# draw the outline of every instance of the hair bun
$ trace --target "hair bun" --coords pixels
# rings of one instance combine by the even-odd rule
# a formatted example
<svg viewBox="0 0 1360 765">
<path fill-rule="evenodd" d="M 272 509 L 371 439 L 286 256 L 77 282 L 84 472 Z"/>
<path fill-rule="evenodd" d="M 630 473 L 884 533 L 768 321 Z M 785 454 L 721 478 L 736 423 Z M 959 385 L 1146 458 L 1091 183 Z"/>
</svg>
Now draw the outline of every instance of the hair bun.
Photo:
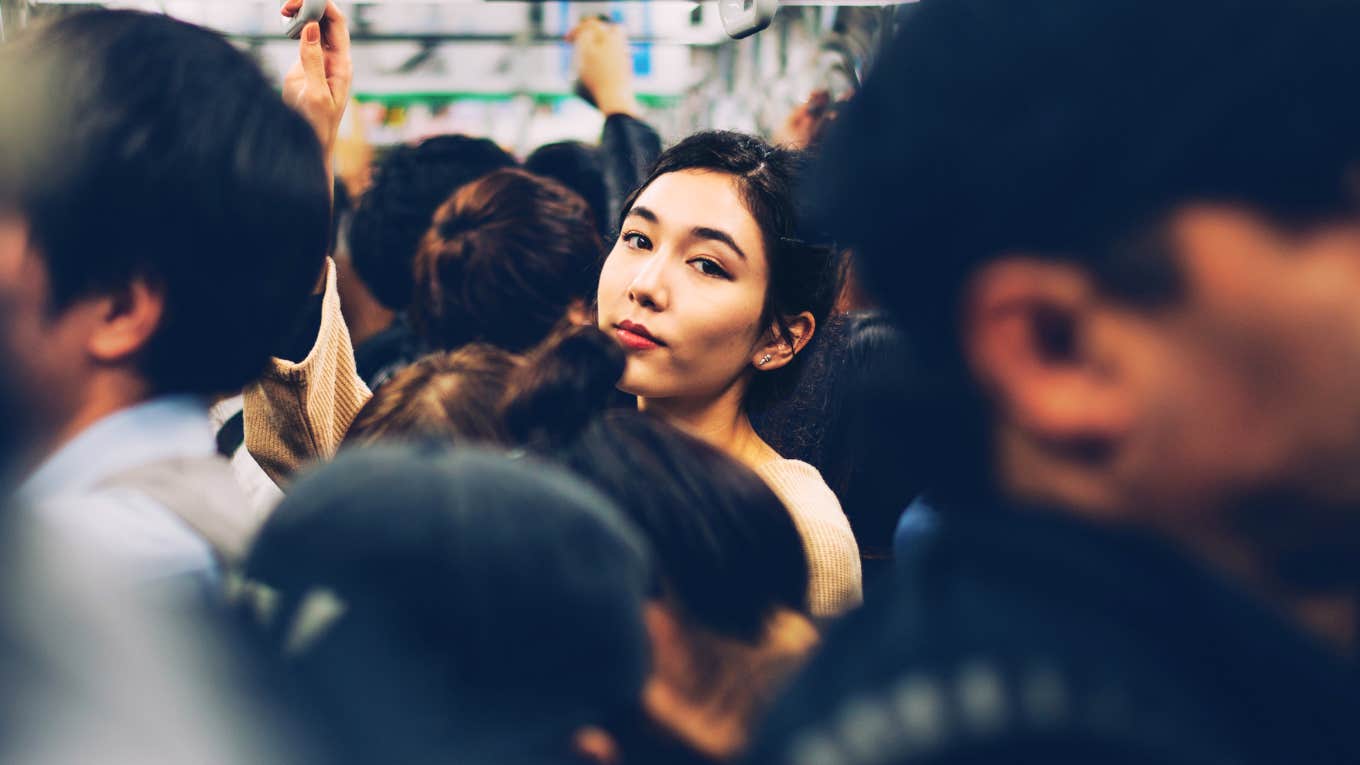
<svg viewBox="0 0 1360 765">
<path fill-rule="evenodd" d="M 511 379 L 503 409 L 503 416 L 507 431 L 513 441 L 539 447 L 555 447 L 573 440 L 593 420 L 608 408 L 626 364 L 625 353 L 612 339 L 594 327 L 572 327 L 555 333 L 528 354 L 526 362 Z"/>
</svg>

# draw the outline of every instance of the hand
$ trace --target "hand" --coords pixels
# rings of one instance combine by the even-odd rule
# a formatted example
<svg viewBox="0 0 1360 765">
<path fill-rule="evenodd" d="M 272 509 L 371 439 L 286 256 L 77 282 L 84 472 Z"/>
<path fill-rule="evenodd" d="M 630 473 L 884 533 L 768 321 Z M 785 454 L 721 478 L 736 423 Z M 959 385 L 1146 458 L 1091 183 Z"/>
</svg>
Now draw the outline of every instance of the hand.
<svg viewBox="0 0 1360 765">
<path fill-rule="evenodd" d="M 348 103 L 353 71 L 350 48 L 350 38 L 345 17 L 331 0 L 322 19 L 308 24 L 303 31 L 300 42 L 300 59 L 284 79 L 283 93 L 285 101 L 304 116 L 312 125 L 322 144 L 328 164 L 336 142 L 340 123 Z M 288 0 L 281 10 L 282 16 L 293 17 L 300 11 L 304 0 Z"/>
<path fill-rule="evenodd" d="M 640 110 L 634 93 L 632 60 L 626 33 L 622 26 L 596 18 L 587 18 L 567 35 L 567 40 L 575 45 L 578 73 L 581 84 L 591 95 L 600 111 L 606 114 L 626 114 L 636 116 Z"/>
<path fill-rule="evenodd" d="M 781 128 L 773 136 L 773 143 L 796 149 L 806 149 L 816 141 L 833 118 L 830 111 L 830 95 L 825 91 L 815 91 L 806 103 L 801 104 L 792 111 Z"/>
</svg>

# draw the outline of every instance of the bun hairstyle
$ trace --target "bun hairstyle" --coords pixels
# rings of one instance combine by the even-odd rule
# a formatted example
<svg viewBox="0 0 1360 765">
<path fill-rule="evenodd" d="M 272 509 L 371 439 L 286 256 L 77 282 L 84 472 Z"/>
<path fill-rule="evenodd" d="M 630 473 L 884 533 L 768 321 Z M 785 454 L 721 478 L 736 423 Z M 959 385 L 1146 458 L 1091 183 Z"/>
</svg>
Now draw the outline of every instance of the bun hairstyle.
<svg viewBox="0 0 1360 765">
<path fill-rule="evenodd" d="M 451 350 L 473 342 L 484 342 L 519 354 L 542 342 L 563 319 L 573 303 L 588 304 L 595 295 L 604 248 L 589 206 L 582 198 L 558 182 L 517 169 L 501 169 L 463 187 L 435 212 L 432 224 L 419 243 L 414 262 L 414 289 L 410 315 L 417 333 L 432 347 Z"/>
<path fill-rule="evenodd" d="M 514 377 L 503 409 L 509 438 L 572 469 L 615 501 L 648 538 L 657 556 L 665 593 L 691 624 L 751 644 L 762 640 L 772 619 L 784 609 L 807 613 L 808 566 L 799 533 L 783 504 L 757 475 L 718 450 L 642 411 L 607 408 L 626 363 L 622 352 L 613 341 L 594 327 L 575 327 L 556 336 L 534 351 Z"/>
<path fill-rule="evenodd" d="M 605 334 L 591 327 L 570 327 L 555 334 L 529 353 L 520 369 L 510 378 L 507 397 L 502 408 L 504 427 L 512 441 L 541 450 L 555 450 L 575 440 L 590 423 L 604 414 L 617 394 L 617 385 L 624 373 L 626 357 L 622 349 Z"/>
</svg>

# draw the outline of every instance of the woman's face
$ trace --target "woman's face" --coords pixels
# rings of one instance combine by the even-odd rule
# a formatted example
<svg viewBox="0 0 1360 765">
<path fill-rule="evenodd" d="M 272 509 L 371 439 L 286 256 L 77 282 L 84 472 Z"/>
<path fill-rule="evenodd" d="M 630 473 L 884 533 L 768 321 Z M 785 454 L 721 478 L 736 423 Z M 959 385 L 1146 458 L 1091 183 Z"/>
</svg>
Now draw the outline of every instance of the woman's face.
<svg viewBox="0 0 1360 765">
<path fill-rule="evenodd" d="M 663 174 L 642 192 L 624 220 L 620 236 L 604 264 L 599 285 L 598 327 L 616 339 L 629 355 L 621 389 L 646 398 L 703 397 L 720 395 L 758 361 L 756 353 L 766 332 L 760 321 L 769 279 L 768 264 L 761 231 L 738 192 L 736 179 L 724 173 L 689 170 Z"/>
</svg>

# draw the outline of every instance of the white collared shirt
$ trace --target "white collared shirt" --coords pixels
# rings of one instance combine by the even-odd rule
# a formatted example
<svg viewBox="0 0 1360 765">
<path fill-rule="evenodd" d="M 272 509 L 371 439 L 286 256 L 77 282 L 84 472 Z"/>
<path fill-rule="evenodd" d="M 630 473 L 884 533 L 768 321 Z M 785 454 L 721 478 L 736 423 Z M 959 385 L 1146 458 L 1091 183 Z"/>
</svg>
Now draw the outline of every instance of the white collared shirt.
<svg viewBox="0 0 1360 765">
<path fill-rule="evenodd" d="M 124 409 L 94 423 L 44 461 L 19 487 L 17 498 L 60 535 L 130 566 L 134 578 L 150 580 L 187 575 L 216 579 L 217 565 L 209 544 L 169 509 L 141 493 L 128 489 L 100 485 L 107 479 L 134 468 L 172 458 L 210 456 L 216 452 L 214 434 L 204 401 L 194 396 L 164 396 Z"/>
</svg>

